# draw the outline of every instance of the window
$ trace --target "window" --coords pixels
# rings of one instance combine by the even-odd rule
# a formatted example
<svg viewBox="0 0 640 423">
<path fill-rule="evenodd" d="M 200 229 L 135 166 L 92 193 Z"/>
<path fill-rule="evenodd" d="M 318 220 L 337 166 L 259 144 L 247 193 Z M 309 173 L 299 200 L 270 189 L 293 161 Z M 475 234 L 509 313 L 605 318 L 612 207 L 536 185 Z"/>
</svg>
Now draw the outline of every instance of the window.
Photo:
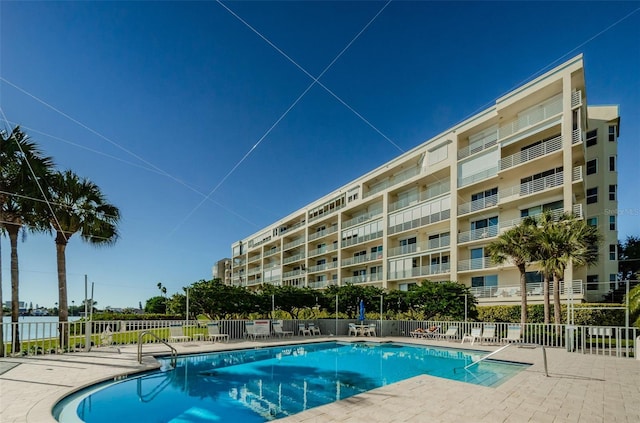
<svg viewBox="0 0 640 423">
<path fill-rule="evenodd" d="M 609 171 L 613 171 L 612 172 L 616 171 L 616 156 L 610 156 L 609 159 Z"/>
<path fill-rule="evenodd" d="M 598 219 L 597 217 L 587 218 L 587 224 L 591 226 L 598 226 Z"/>
<path fill-rule="evenodd" d="M 609 126 L 608 129 L 608 139 L 611 143 L 612 142 L 616 141 L 617 133 L 616 126 Z"/>
<path fill-rule="evenodd" d="M 616 229 L 616 216 L 614 215 L 610 216 L 609 217 L 609 229 L 613 231 L 617 230 Z"/>
<path fill-rule="evenodd" d="M 609 277 L 610 285 L 610 289 L 612 290 L 616 289 L 617 274 L 610 274 Z"/>
<path fill-rule="evenodd" d="M 594 160 L 587 161 L 586 166 L 586 174 L 589 175 L 597 173 L 597 159 L 592 159 Z"/>
<path fill-rule="evenodd" d="M 382 258 L 382 245 L 374 247 L 371 248 L 371 253 L 372 259 L 378 259 Z"/>
<path fill-rule="evenodd" d="M 586 146 L 588 147 L 593 146 L 597 144 L 597 129 L 587 132 L 586 139 Z"/>
<path fill-rule="evenodd" d="M 472 277 L 472 287 L 493 287 L 497 286 L 497 275 L 488 275 L 484 276 Z"/>
<path fill-rule="evenodd" d="M 609 200 L 612 201 L 616 201 L 616 199 L 617 185 L 613 184 L 615 185 L 609 185 Z"/>
<path fill-rule="evenodd" d="M 591 188 L 587 189 L 586 198 L 586 203 L 588 204 L 592 204 L 597 203 L 598 199 L 597 187 L 593 187 L 595 188 Z"/>
<path fill-rule="evenodd" d="M 615 244 L 610 244 L 609 247 L 609 260 L 615 261 L 617 258 L 616 259 L 617 253 L 617 245 Z"/>
<path fill-rule="evenodd" d="M 587 275 L 587 290 L 597 290 L 598 288 L 598 275 Z"/>
</svg>

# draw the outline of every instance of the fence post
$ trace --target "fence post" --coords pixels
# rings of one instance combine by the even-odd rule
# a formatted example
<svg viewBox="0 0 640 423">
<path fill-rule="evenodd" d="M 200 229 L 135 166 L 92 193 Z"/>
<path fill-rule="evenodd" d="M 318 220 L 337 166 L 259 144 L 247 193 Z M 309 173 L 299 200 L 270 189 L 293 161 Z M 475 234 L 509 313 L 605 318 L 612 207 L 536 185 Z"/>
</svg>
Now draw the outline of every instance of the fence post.
<svg viewBox="0 0 640 423">
<path fill-rule="evenodd" d="M 636 360 L 640 360 L 640 335 L 636 338 L 635 343 L 635 356 Z"/>
</svg>

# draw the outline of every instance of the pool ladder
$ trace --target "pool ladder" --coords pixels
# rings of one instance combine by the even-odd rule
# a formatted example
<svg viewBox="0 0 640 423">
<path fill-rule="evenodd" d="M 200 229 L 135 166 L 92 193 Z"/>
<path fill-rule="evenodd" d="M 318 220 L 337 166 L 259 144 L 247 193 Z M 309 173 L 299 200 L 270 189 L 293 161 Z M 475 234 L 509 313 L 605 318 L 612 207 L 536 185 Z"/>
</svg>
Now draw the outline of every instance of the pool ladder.
<svg viewBox="0 0 640 423">
<path fill-rule="evenodd" d="M 510 343 L 503 346 L 483 357 L 478 360 L 471 363 L 464 367 L 465 370 L 474 365 L 476 365 L 490 357 L 504 350 L 509 347 L 514 345 L 519 347 L 532 348 L 541 347 L 543 355 L 543 359 L 545 375 L 547 377 L 549 377 L 548 373 L 547 358 L 546 351 L 544 345 L 535 344 L 529 343 Z"/>
<path fill-rule="evenodd" d="M 171 351 L 171 360 L 170 364 L 174 369 L 176 367 L 177 359 L 177 350 L 166 341 L 162 339 L 154 333 L 150 331 L 142 331 L 139 335 L 138 340 L 138 344 L 137 357 L 139 364 L 142 364 L 142 340 L 145 335 L 150 335 L 158 341 L 162 343 L 168 347 Z"/>
</svg>

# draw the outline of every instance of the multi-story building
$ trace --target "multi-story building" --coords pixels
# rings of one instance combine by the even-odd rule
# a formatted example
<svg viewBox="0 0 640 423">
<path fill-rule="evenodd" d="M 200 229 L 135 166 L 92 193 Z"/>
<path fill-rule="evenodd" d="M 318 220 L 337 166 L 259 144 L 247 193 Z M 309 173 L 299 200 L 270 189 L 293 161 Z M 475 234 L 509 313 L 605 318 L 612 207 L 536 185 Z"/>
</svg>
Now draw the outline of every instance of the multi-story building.
<svg viewBox="0 0 640 423">
<path fill-rule="evenodd" d="M 563 294 L 577 300 L 600 300 L 617 274 L 617 230 L 616 225 L 617 191 L 616 147 L 619 130 L 618 106 L 587 106 L 583 62 L 581 54 L 498 99 L 492 106 L 383 165 L 246 238 L 232 245 L 232 284 L 254 288 L 262 284 L 305 286 L 321 289 L 333 284 L 366 284 L 388 289 L 404 289 L 424 279 L 436 281 L 455 280 L 470 286 L 481 304 L 520 302 L 519 272 L 513 265 L 495 265 L 487 257 L 485 247 L 503 231 L 519 223 L 522 219 L 548 210 L 554 213 L 567 212 L 598 226 L 605 239 L 599 250 L 599 262 L 595 267 L 567 269 L 562 287 Z M 542 301 L 542 276 L 532 268 L 528 275 L 527 293 L 531 302 Z"/>
<path fill-rule="evenodd" d="M 219 279 L 226 285 L 231 285 L 231 260 L 228 258 L 224 258 L 217 261 L 212 268 L 212 273 L 213 279 Z"/>
</svg>

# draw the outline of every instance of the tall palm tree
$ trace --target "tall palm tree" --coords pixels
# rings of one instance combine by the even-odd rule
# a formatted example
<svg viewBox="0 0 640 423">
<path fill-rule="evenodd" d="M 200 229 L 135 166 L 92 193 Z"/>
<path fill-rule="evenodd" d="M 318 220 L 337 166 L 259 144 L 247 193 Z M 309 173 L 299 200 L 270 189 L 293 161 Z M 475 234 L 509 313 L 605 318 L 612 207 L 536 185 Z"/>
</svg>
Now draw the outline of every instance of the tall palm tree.
<svg viewBox="0 0 640 423">
<path fill-rule="evenodd" d="M 535 221 L 531 218 L 525 218 L 521 223 L 499 235 L 497 239 L 489 244 L 486 248 L 492 262 L 499 264 L 509 261 L 518 268 L 520 275 L 521 307 L 521 322 L 523 329 L 527 319 L 526 273 L 526 267 L 528 263 L 532 262 L 533 252 L 535 248 L 534 242 L 535 238 Z"/>
<path fill-rule="evenodd" d="M 3 130 L 0 134 L 0 226 L 8 236 L 10 241 L 11 257 L 10 272 L 11 276 L 12 304 L 11 313 L 12 323 L 17 323 L 19 318 L 19 273 L 17 245 L 19 233 L 26 226 L 30 229 L 34 229 L 43 223 L 42 217 L 38 212 L 37 202 L 34 198 L 42 199 L 44 181 L 50 173 L 53 166 L 52 158 L 43 155 L 39 149 L 18 126 L 8 133 Z M 12 330 L 13 353 L 20 352 L 20 335 L 18 331 L 18 324 L 13 324 Z"/>
<path fill-rule="evenodd" d="M 539 261 L 542 265 L 540 271 L 543 276 L 543 291 L 544 313 L 544 323 L 550 323 L 550 294 L 549 283 L 552 277 L 552 270 L 546 267 L 546 249 L 537 248 L 534 252 L 534 261 Z M 555 227 L 553 226 L 554 222 L 553 216 L 550 212 L 546 212 L 535 218 L 537 223 L 535 236 L 537 245 L 545 245 L 551 242 L 551 241 Z"/>
<path fill-rule="evenodd" d="M 81 178 L 71 171 L 55 172 L 49 180 L 49 195 L 51 200 L 53 213 L 50 217 L 50 224 L 52 229 L 56 234 L 55 239 L 57 258 L 59 301 L 59 319 L 61 329 L 68 320 L 67 284 L 66 275 L 66 247 L 70 239 L 74 234 L 79 233 L 82 240 L 96 246 L 111 245 L 118 239 L 117 225 L 120 218 L 120 210 L 115 206 L 108 203 L 98 186 L 86 179 Z M 60 343 L 62 347 L 67 346 L 68 340 L 65 331 L 60 329 Z"/>
<path fill-rule="evenodd" d="M 542 223 L 537 238 L 538 252 L 537 256 L 545 272 L 553 277 L 554 319 L 556 324 L 561 324 L 560 303 L 560 280 L 564 278 L 565 269 L 570 266 L 576 267 L 589 266 L 598 262 L 598 247 L 601 237 L 596 227 L 589 225 L 583 220 L 578 219 L 569 214 L 564 214 L 555 220 L 549 213 L 544 213 L 541 219 Z"/>
</svg>

